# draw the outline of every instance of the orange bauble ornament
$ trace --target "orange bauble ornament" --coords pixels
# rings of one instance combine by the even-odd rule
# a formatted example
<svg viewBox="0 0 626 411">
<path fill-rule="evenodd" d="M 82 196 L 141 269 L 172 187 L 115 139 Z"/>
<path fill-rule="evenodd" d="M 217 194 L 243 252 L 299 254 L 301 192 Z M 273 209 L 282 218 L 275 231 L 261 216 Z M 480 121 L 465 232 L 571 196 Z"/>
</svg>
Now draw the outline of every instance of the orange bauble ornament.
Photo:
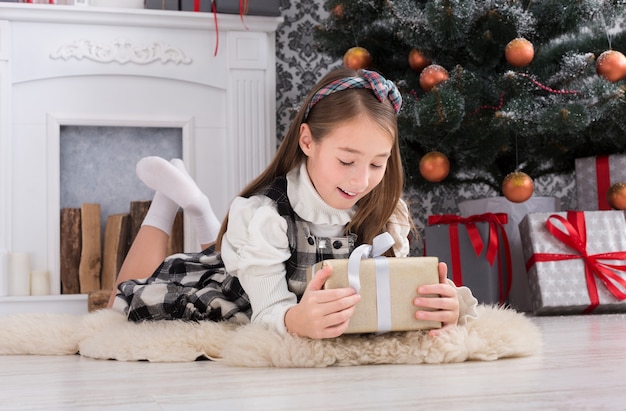
<svg viewBox="0 0 626 411">
<path fill-rule="evenodd" d="M 332 10 L 332 14 L 333 14 L 338 18 L 340 19 L 343 18 L 343 4 L 337 4 Z"/>
<path fill-rule="evenodd" d="M 434 87 L 449 79 L 449 75 L 446 69 L 439 65 L 432 64 L 423 69 L 420 75 L 419 82 L 421 87 L 424 91 L 428 92 Z"/>
<path fill-rule="evenodd" d="M 622 79 L 626 74 L 626 56 L 620 52 L 613 50 L 609 50 L 601 53 L 596 62 L 596 73 L 610 82 L 616 82 Z"/>
<path fill-rule="evenodd" d="M 505 198 L 512 202 L 519 203 L 525 202 L 532 196 L 534 189 L 534 185 L 533 180 L 525 173 L 520 171 L 516 171 L 508 174 L 505 178 L 502 184 L 502 191 Z"/>
<path fill-rule="evenodd" d="M 520 37 L 510 41 L 505 48 L 505 58 L 509 64 L 515 67 L 524 67 L 531 63 L 534 57 L 534 48 L 532 43 L 526 39 Z"/>
<path fill-rule="evenodd" d="M 356 70 L 368 68 L 372 62 L 372 58 L 368 50 L 362 47 L 352 47 L 344 54 L 343 61 L 344 66 L 350 69 Z"/>
<path fill-rule="evenodd" d="M 447 157 L 443 153 L 436 151 L 431 151 L 422 157 L 419 164 L 419 170 L 424 179 L 430 182 L 439 182 L 445 179 L 449 173 L 450 169 L 450 163 Z"/>
<path fill-rule="evenodd" d="M 626 182 L 618 182 L 611 186 L 607 193 L 607 200 L 609 204 L 613 209 L 620 210 L 626 210 Z"/>
<path fill-rule="evenodd" d="M 410 52 L 408 58 L 408 62 L 411 69 L 417 72 L 422 71 L 426 67 L 431 64 L 431 61 L 424 56 L 420 51 L 414 48 Z"/>
</svg>

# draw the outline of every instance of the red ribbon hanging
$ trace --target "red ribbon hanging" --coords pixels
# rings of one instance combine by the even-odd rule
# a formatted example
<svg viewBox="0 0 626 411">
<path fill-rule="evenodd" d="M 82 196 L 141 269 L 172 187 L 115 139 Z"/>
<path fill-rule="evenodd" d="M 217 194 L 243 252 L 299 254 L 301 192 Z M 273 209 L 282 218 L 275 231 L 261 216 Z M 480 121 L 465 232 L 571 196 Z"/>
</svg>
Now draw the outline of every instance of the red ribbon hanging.
<svg viewBox="0 0 626 411">
<path fill-rule="evenodd" d="M 246 24 L 244 20 L 244 14 L 247 14 L 248 10 L 249 2 L 249 0 L 239 0 L 239 13 L 241 21 L 245 29 L 247 30 L 249 29 Z"/>
<path fill-rule="evenodd" d="M 214 56 L 217 56 L 219 45 L 219 31 L 218 24 L 217 11 L 216 0 L 211 0 L 211 8 L 214 18 L 215 27 L 216 35 L 216 41 L 214 53 Z M 247 14 L 248 8 L 248 0 L 239 0 L 239 12 L 240 18 L 245 29 L 249 31 L 249 29 L 244 20 L 244 14 Z M 194 0 L 194 11 L 200 11 L 200 0 Z"/>
<path fill-rule="evenodd" d="M 586 228 L 584 212 L 568 211 L 566 219 L 556 214 L 550 216 L 546 221 L 546 228 L 554 237 L 575 251 L 577 254 L 535 253 L 529 258 L 526 264 L 527 272 L 535 263 L 579 259 L 583 259 L 585 266 L 585 276 L 590 303 L 583 313 L 589 313 L 599 306 L 599 297 L 596 282 L 594 276 L 601 280 L 611 294 L 620 301 L 626 299 L 626 279 L 616 273 L 616 271 L 626 272 L 626 264 L 609 264 L 598 261 L 607 259 L 618 260 L 626 260 L 626 251 L 602 253 L 590 255 L 587 253 L 586 236 Z M 557 220 L 562 226 L 563 230 L 556 226 L 551 220 Z"/>
<path fill-rule="evenodd" d="M 214 53 L 214 57 L 217 56 L 219 44 L 219 30 L 218 25 L 217 12 L 215 0 L 212 0 L 212 6 L 211 4 L 212 12 L 214 17 L 214 21 L 216 34 L 216 41 Z"/>
<path fill-rule="evenodd" d="M 469 238 L 476 255 L 479 256 L 482 252 L 484 248 L 484 244 L 475 223 L 484 222 L 489 223 L 489 235 L 486 256 L 487 260 L 492 267 L 497 255 L 498 257 L 498 262 L 500 294 L 500 302 L 502 303 L 506 301 L 510 292 L 512 280 L 512 268 L 510 248 L 507 235 L 504 226 L 508 221 L 508 215 L 505 213 L 484 213 L 486 214 L 475 215 L 467 217 L 463 217 L 456 215 L 434 215 L 428 217 L 428 225 L 445 224 L 449 226 L 449 230 L 451 257 L 451 266 L 453 281 L 457 286 L 463 285 L 462 271 L 460 255 L 458 225 L 462 224 L 466 226 Z M 507 281 L 507 286 L 505 291 L 504 287 L 501 256 L 498 252 L 499 246 L 499 242 L 498 229 L 502 235 L 505 252 L 505 257 Z"/>
<path fill-rule="evenodd" d="M 609 190 L 611 185 L 610 180 L 609 157 L 605 155 L 606 156 L 596 156 L 596 178 L 597 188 L 598 210 L 610 210 L 613 208 L 608 204 L 607 194 Z"/>
</svg>

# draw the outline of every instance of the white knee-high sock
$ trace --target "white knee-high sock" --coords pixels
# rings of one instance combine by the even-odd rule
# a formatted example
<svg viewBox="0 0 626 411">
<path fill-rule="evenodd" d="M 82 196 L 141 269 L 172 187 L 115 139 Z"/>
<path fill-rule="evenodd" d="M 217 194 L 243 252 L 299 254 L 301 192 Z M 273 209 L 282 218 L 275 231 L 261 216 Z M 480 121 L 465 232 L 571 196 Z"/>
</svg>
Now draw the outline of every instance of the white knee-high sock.
<svg viewBox="0 0 626 411">
<path fill-rule="evenodd" d="M 173 223 L 179 208 L 179 205 L 161 192 L 156 191 L 145 217 L 141 225 L 148 225 L 159 229 L 170 236 Z"/>
<path fill-rule="evenodd" d="M 182 161 L 174 158 L 170 163 L 159 157 L 145 157 L 137 163 L 137 175 L 146 185 L 166 196 L 180 206 L 190 217 L 196 233 L 197 240 L 202 244 L 207 244 L 216 240 L 221 224 L 215 215 L 208 199 L 201 191 L 192 178 L 188 174 Z"/>
</svg>

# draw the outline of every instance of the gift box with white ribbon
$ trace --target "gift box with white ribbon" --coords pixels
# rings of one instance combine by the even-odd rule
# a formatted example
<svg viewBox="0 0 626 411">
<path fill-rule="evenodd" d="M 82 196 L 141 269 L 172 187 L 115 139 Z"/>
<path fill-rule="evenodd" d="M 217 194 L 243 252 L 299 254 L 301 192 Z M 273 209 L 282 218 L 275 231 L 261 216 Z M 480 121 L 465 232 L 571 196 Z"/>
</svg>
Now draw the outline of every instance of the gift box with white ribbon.
<svg viewBox="0 0 626 411">
<path fill-rule="evenodd" d="M 416 311 L 421 308 L 415 306 L 412 301 L 418 296 L 417 289 L 422 285 L 438 283 L 438 259 L 434 257 L 386 257 L 380 256 L 394 243 L 390 235 L 386 233 L 374 239 L 373 245 L 361 245 L 354 250 L 349 259 L 339 259 L 325 260 L 314 265 L 308 270 L 307 277 L 308 282 L 315 273 L 327 264 L 333 265 L 333 272 L 324 285 L 325 289 L 352 287 L 361 295 L 361 300 L 357 305 L 348 327 L 345 333 L 382 333 L 392 331 L 407 331 L 440 328 L 441 322 L 418 320 L 415 315 Z M 422 297 L 434 297 L 431 295 L 418 295 Z M 391 244 L 387 243 L 391 238 Z"/>
</svg>

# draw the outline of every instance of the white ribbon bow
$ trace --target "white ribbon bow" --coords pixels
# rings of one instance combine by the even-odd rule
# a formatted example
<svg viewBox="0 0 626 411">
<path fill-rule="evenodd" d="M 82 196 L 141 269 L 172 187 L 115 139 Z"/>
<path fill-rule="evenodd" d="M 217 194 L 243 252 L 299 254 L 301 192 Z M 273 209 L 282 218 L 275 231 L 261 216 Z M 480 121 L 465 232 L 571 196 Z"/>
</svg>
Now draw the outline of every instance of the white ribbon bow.
<svg viewBox="0 0 626 411">
<path fill-rule="evenodd" d="M 360 260 L 364 258 L 374 258 L 376 275 L 377 312 L 378 320 L 378 333 L 382 333 L 391 331 L 391 296 L 389 270 L 387 259 L 381 255 L 394 245 L 393 237 L 386 232 L 376 236 L 373 240 L 372 245 L 366 244 L 361 245 L 354 250 L 349 257 L 348 266 L 348 281 L 350 286 L 358 293 L 360 290 L 360 275 L 359 270 L 360 264 Z"/>
<path fill-rule="evenodd" d="M 387 232 L 377 235 L 373 240 L 372 245 L 364 244 L 354 249 L 349 258 L 348 265 L 348 277 L 349 285 L 358 293 L 360 290 L 360 279 L 359 272 L 360 260 L 364 258 L 385 258 L 380 256 L 391 247 L 394 243 L 392 236 Z"/>
</svg>

